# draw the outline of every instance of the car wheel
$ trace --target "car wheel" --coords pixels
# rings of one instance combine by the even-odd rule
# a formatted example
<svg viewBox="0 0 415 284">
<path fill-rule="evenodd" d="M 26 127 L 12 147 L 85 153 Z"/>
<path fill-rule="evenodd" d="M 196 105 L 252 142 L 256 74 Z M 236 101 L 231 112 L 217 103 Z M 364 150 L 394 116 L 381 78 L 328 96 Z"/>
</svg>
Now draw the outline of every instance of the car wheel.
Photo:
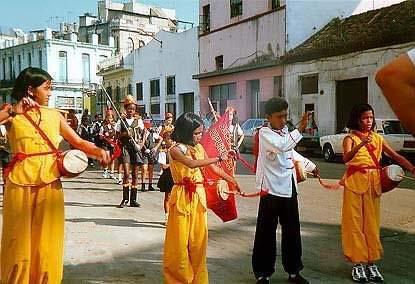
<svg viewBox="0 0 415 284">
<path fill-rule="evenodd" d="M 323 148 L 323 153 L 324 159 L 326 162 L 330 162 L 334 161 L 335 156 L 334 153 L 332 146 L 329 144 L 325 144 Z"/>
</svg>

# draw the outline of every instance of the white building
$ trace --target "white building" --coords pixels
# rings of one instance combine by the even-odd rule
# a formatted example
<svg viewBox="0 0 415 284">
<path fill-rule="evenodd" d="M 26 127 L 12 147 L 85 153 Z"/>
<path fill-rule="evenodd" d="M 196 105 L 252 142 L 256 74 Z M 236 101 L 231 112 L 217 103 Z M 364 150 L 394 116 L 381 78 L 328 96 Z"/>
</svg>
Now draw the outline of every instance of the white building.
<svg viewBox="0 0 415 284">
<path fill-rule="evenodd" d="M 133 93 L 136 97 L 139 105 L 141 113 L 147 112 L 152 114 L 153 118 L 158 119 L 163 119 L 165 112 L 171 112 L 177 116 L 185 112 L 199 112 L 199 88 L 198 81 L 192 79 L 192 74 L 198 71 L 198 48 L 197 29 L 195 28 L 179 33 L 174 33 L 162 31 L 155 35 L 155 39 L 145 46 L 134 51 L 126 57 L 124 63 L 129 66 L 134 66 L 132 78 L 133 86 Z"/>
<path fill-rule="evenodd" d="M 49 102 L 49 106 L 68 110 L 73 109 L 76 113 L 80 113 L 84 108 L 88 108 L 91 114 L 95 112 L 93 103 L 91 109 L 86 100 L 83 99 L 82 89 L 87 87 L 88 83 L 96 83 L 100 82 L 100 78 L 96 75 L 97 69 L 97 65 L 101 60 L 111 57 L 114 51 L 113 47 L 98 45 L 96 34 L 92 43 L 82 43 L 78 41 L 76 33 L 71 35 L 71 40 L 54 39 L 52 33 L 52 29 L 46 29 L 43 34 L 33 33 L 29 35 L 25 35 L 23 43 L 17 45 L 0 47 L 0 92 L 6 93 L 1 96 L 2 102 L 11 100 L 9 94 L 11 90 L 14 80 L 22 70 L 28 67 L 39 67 L 47 71 L 53 78 L 53 87 L 52 96 Z"/>
<path fill-rule="evenodd" d="M 284 77 L 285 91 L 290 107 L 290 115 L 296 123 L 305 111 L 314 111 L 316 116 L 320 135 L 332 134 L 341 130 L 345 125 L 353 105 L 360 103 L 369 103 L 374 107 L 376 118 L 396 118 L 385 99 L 375 81 L 375 74 L 378 69 L 397 56 L 407 51 L 415 46 L 415 36 L 413 32 L 415 28 L 415 1 L 406 1 L 402 3 L 356 15 L 343 19 L 334 19 L 321 30 L 302 44 L 287 54 L 284 59 Z"/>
</svg>

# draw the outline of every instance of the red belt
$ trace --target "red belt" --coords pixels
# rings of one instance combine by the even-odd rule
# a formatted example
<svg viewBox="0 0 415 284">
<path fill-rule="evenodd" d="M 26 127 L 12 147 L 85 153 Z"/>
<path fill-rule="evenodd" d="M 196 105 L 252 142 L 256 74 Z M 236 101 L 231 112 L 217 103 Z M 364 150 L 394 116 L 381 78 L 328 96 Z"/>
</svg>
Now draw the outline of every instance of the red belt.
<svg viewBox="0 0 415 284">
<path fill-rule="evenodd" d="M 182 186 L 184 186 L 185 190 L 188 192 L 190 199 L 192 199 L 193 195 L 196 191 L 197 185 L 200 184 L 204 185 L 205 183 L 204 181 L 200 182 L 197 182 L 188 177 L 184 177 L 182 181 L 177 183 L 175 183 L 175 185 Z"/>
<path fill-rule="evenodd" d="M 363 166 L 358 166 L 350 165 L 349 167 L 348 165 L 346 172 L 346 176 L 348 177 L 352 175 L 357 172 L 359 172 L 363 174 L 367 173 L 367 170 L 371 169 L 375 169 L 380 170 L 380 168 L 375 166 L 367 166 L 361 167 Z"/>
<path fill-rule="evenodd" d="M 3 170 L 3 174 L 4 178 L 7 177 L 16 164 L 17 162 L 22 161 L 29 157 L 36 156 L 47 155 L 52 154 L 56 154 L 56 155 L 60 152 L 58 151 L 48 151 L 50 152 L 46 152 L 32 153 L 28 154 L 21 152 L 16 153 L 12 159 Z"/>
</svg>

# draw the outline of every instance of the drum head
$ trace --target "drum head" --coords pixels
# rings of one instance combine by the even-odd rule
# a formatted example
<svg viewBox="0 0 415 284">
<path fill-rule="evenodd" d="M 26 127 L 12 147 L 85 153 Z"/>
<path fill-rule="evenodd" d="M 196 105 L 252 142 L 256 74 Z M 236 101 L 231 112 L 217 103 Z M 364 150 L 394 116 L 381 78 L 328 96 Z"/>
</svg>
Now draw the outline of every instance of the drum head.
<svg viewBox="0 0 415 284">
<path fill-rule="evenodd" d="M 70 173 L 74 174 L 78 174 L 81 173 L 87 169 L 88 165 L 88 159 L 85 153 L 79 150 L 71 150 L 66 153 L 66 154 L 63 161 L 63 165 L 66 170 Z"/>
<path fill-rule="evenodd" d="M 388 177 L 393 181 L 399 182 L 403 180 L 402 176 L 406 175 L 405 174 L 403 169 L 398 165 L 388 165 L 387 168 L 386 172 Z"/>
<path fill-rule="evenodd" d="M 218 196 L 220 196 L 222 200 L 227 200 L 229 196 L 228 192 L 229 190 L 227 182 L 223 180 L 219 180 L 217 183 L 217 188 Z"/>
</svg>

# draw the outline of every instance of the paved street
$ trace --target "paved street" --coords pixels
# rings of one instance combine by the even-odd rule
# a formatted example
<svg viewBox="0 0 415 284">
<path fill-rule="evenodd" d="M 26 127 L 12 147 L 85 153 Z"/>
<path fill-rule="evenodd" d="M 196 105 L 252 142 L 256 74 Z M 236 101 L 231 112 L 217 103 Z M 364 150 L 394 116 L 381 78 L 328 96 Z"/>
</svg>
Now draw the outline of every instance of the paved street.
<svg viewBox="0 0 415 284">
<path fill-rule="evenodd" d="M 115 208 L 121 197 L 121 188 L 111 180 L 103 179 L 97 171 L 88 171 L 78 178 L 64 181 L 66 203 L 66 225 L 64 283 L 162 283 L 161 263 L 164 234 L 162 203 L 163 194 L 157 192 L 139 193 L 142 208 Z M 341 191 L 332 192 L 321 189 L 314 179 L 310 179 L 301 185 L 300 201 L 301 211 L 304 265 L 304 274 L 314 283 L 352 283 L 349 279 L 350 266 L 344 261 L 341 251 L 340 233 Z M 239 220 L 222 224 L 215 215 L 209 214 L 209 233 L 208 264 L 210 283 L 255 283 L 250 265 L 257 210 L 257 199 L 238 199 Z M 385 249 L 385 259 L 380 266 L 388 283 L 412 283 L 415 278 L 414 264 L 415 246 L 415 213 L 413 209 L 413 200 L 415 200 L 415 191 L 400 189 L 384 196 L 382 204 L 382 237 Z M 253 176 L 242 175 L 237 178 L 245 190 L 250 190 L 253 186 Z M 281 270 L 278 259 L 277 270 L 272 279 L 273 283 L 285 283 L 285 275 Z"/>
</svg>

